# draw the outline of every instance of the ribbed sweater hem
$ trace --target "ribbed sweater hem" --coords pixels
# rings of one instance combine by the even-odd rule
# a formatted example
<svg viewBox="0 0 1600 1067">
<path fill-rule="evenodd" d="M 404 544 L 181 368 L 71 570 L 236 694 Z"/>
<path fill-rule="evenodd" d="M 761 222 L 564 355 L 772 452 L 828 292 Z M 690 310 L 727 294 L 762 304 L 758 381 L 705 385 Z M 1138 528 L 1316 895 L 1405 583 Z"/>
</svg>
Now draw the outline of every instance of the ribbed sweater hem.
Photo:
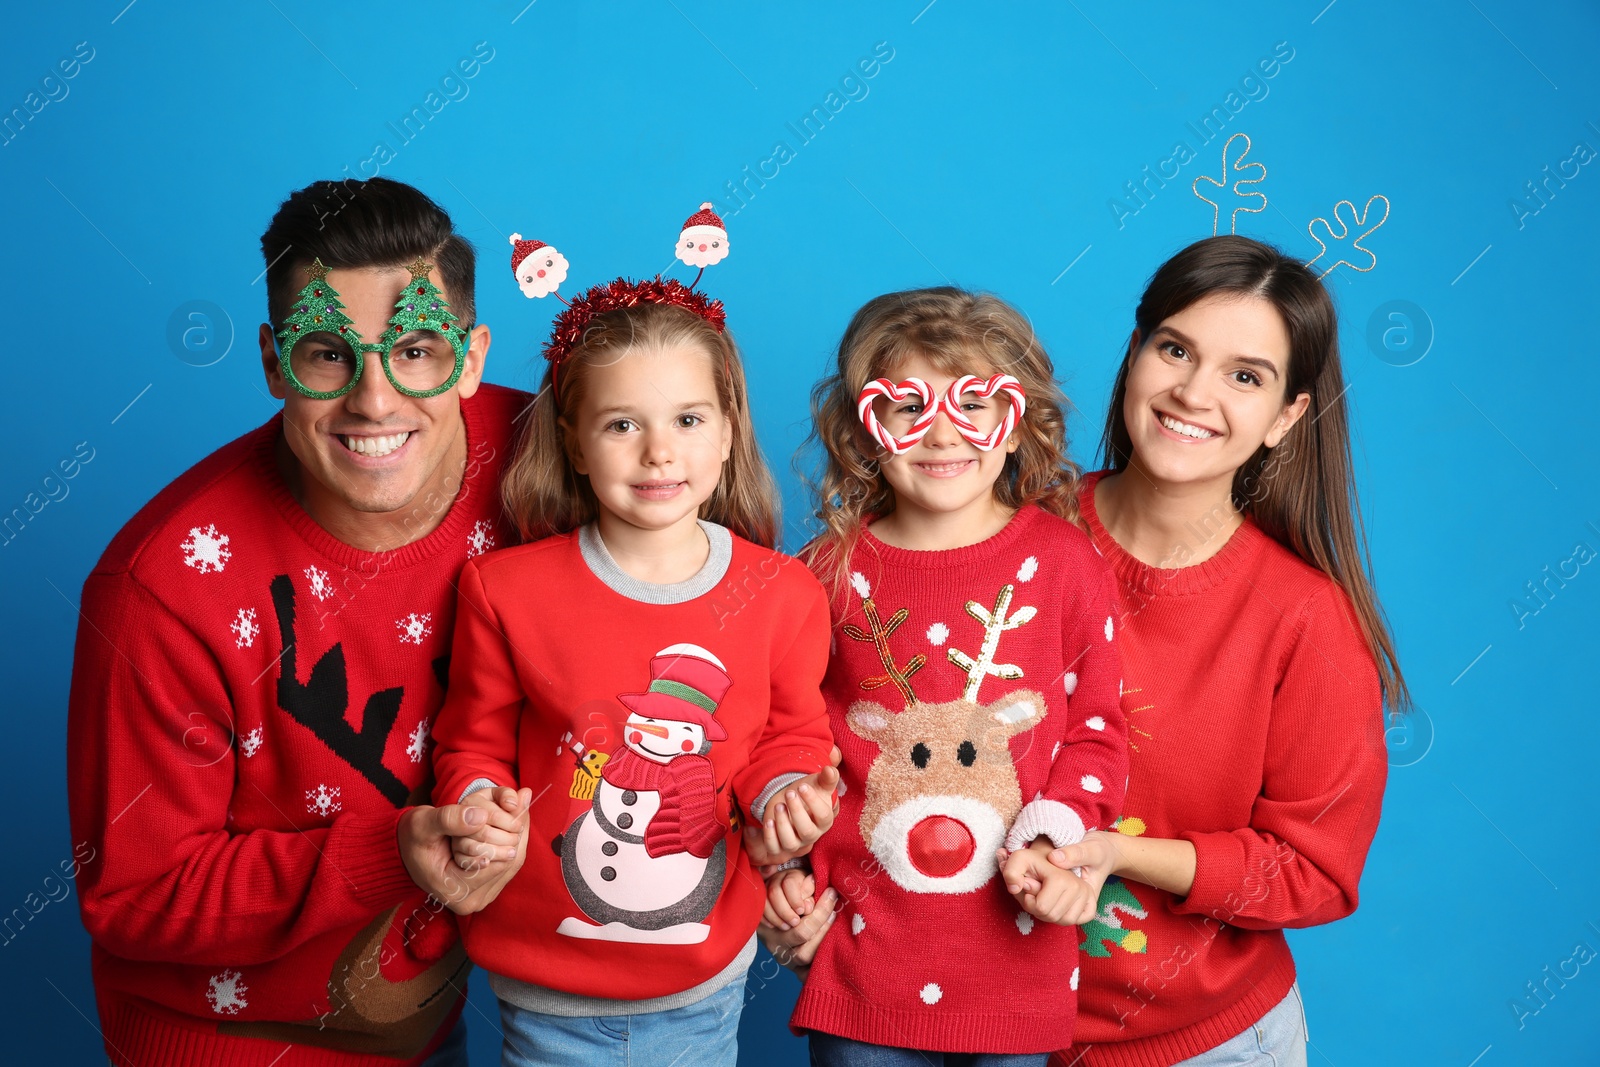
<svg viewBox="0 0 1600 1067">
<path fill-rule="evenodd" d="M 948 1013 L 940 1011 L 936 1004 L 921 1011 L 894 1009 L 831 990 L 804 988 L 790 1024 L 796 1034 L 812 1030 L 879 1045 L 923 1051 L 952 1053 L 1035 1054 L 1061 1048 L 1072 1036 L 1075 1007 L 1070 999 L 1053 1012 L 1021 1013 L 1014 1012 Z"/>
<path fill-rule="evenodd" d="M 338 1050 L 277 1040 L 227 1035 L 207 1026 L 199 1019 L 193 1028 L 166 1016 L 154 1014 L 136 1001 L 102 989 L 98 993 L 104 1042 L 112 1067 L 417 1067 L 440 1045 L 457 1024 L 466 998 L 460 1000 L 425 1048 L 413 1058 L 401 1058 Z"/>
<path fill-rule="evenodd" d="M 1075 1045 L 1052 1057 L 1049 1067 L 1167 1067 L 1215 1048 L 1242 1033 L 1284 999 L 1295 981 L 1296 971 L 1292 957 L 1284 953 L 1269 971 L 1252 985 L 1244 997 L 1218 1013 L 1183 1028 L 1118 1041 Z M 1152 1006 L 1152 1023 L 1159 1010 L 1159 1004 Z"/>
</svg>

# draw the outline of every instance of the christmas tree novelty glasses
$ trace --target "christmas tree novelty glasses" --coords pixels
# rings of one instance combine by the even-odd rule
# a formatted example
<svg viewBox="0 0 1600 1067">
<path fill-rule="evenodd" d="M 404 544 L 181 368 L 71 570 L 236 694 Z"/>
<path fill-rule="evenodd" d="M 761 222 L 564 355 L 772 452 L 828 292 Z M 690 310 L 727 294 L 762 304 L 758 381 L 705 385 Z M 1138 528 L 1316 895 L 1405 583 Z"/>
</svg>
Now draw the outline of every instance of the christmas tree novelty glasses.
<svg viewBox="0 0 1600 1067">
<path fill-rule="evenodd" d="M 348 393 L 360 381 L 367 353 L 377 353 L 389 382 L 403 395 L 420 399 L 439 395 L 454 386 L 463 372 L 468 335 L 459 325 L 438 287 L 428 278 L 433 267 L 419 259 L 408 266 L 412 276 L 400 295 L 387 328 L 375 344 L 363 341 L 326 278 L 329 270 L 316 259 L 308 270 L 311 279 L 298 295 L 282 328 L 275 335 L 281 372 L 298 392 L 311 399 L 335 399 Z"/>
<path fill-rule="evenodd" d="M 957 378 L 942 395 L 936 395 L 929 383 L 915 376 L 896 383 L 884 377 L 867 383 L 858 396 L 858 417 L 872 437 L 888 452 L 898 456 L 912 449 L 929 431 L 942 409 L 962 437 L 982 451 L 993 450 L 1009 437 L 1026 410 L 1025 392 L 1019 381 L 1009 374 L 996 374 L 984 380 L 970 374 Z"/>
</svg>

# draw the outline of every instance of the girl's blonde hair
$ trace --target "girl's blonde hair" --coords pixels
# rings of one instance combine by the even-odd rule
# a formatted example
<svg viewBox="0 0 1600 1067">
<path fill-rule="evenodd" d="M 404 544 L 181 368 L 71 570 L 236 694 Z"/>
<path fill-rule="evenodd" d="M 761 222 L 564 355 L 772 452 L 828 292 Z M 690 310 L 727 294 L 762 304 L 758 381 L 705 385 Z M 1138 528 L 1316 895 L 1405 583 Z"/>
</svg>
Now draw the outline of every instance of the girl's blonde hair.
<svg viewBox="0 0 1600 1067">
<path fill-rule="evenodd" d="M 884 294 L 868 302 L 853 317 L 840 342 L 836 369 L 816 385 L 812 392 L 813 440 L 822 444 L 827 457 L 819 476 L 810 480 L 819 500 L 816 514 L 824 529 L 807 550 L 807 560 L 840 579 L 865 523 L 894 511 L 894 493 L 878 467 L 885 453 L 860 424 L 856 401 L 865 383 L 880 377 L 895 379 L 898 366 L 918 354 L 947 375 L 1009 373 L 1017 378 L 1026 392 L 1026 413 L 1016 428 L 1017 450 L 1009 454 L 994 488 L 996 498 L 1009 509 L 1034 504 L 1070 521 L 1078 522 L 1077 490 L 1081 471 L 1067 456 L 1065 414 L 1070 405 L 1054 380 L 1053 364 L 1023 314 L 999 298 L 949 286 Z"/>
<path fill-rule="evenodd" d="M 733 445 L 714 493 L 701 507 L 700 517 L 764 547 L 774 547 L 777 528 L 776 485 L 756 442 L 750 416 L 741 357 L 729 333 L 719 332 L 697 315 L 681 307 L 644 303 L 596 315 L 559 367 L 547 369 L 538 394 L 521 429 L 517 453 L 503 477 L 502 494 L 505 505 L 525 542 L 568 532 L 597 519 L 598 504 L 587 478 L 573 469 L 562 421 L 571 424 L 586 389 L 589 367 L 618 361 L 635 349 L 693 348 L 704 353 L 716 384 L 720 409 L 732 427 Z M 559 391 L 552 387 L 552 370 L 556 373 Z"/>
</svg>

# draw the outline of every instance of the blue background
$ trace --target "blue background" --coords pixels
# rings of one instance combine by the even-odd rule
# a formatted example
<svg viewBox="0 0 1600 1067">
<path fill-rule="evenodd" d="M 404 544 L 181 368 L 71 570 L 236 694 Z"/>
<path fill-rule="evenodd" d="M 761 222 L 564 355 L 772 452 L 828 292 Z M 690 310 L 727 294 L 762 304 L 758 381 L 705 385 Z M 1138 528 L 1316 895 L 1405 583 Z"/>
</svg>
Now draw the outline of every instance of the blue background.
<svg viewBox="0 0 1600 1067">
<path fill-rule="evenodd" d="M 1001 293 L 1032 317 L 1077 405 L 1076 456 L 1087 465 L 1138 292 L 1159 261 L 1212 227 L 1189 183 L 1220 170 L 1222 136 L 1205 145 L 1190 125 L 1218 106 L 1267 168 L 1268 210 L 1239 216 L 1239 231 L 1315 257 L 1307 223 L 1344 201 L 1385 194 L 1393 212 L 1367 241 L 1376 269 L 1328 276 L 1341 316 L 1358 470 L 1376 575 L 1421 712 L 1390 733 L 1394 768 L 1358 914 L 1335 926 L 1291 933 L 1309 1011 L 1313 1064 L 1592 1063 L 1600 1026 L 1599 932 L 1594 638 L 1600 613 L 1600 549 L 1593 326 L 1600 164 L 1573 164 L 1534 201 L 1523 186 L 1600 144 L 1600 17 L 1591 5 L 1468 0 L 1413 9 L 1366 0 L 1251 6 L 1079 3 L 998 7 L 948 0 L 774 11 L 748 4 L 579 5 L 552 0 L 420 5 L 257 0 L 230 6 L 118 1 L 18 7 L 0 41 L 0 113 L 19 106 L 82 40 L 94 55 L 0 150 L 6 217 L 7 366 L 0 515 L 24 505 L 54 466 L 87 441 L 94 458 L 0 549 L 5 715 L 0 798 L 14 825 L 0 875 L 0 913 L 21 905 L 72 851 L 64 802 L 65 710 L 79 586 L 112 533 L 151 495 L 198 458 L 272 414 L 253 341 L 265 309 L 256 239 L 284 194 L 316 178 L 371 175 L 378 141 L 392 151 L 380 173 L 416 184 L 443 203 L 482 252 L 479 317 L 495 329 L 488 378 L 525 388 L 554 307 L 522 299 L 506 270 L 512 229 L 556 244 L 574 264 L 568 292 L 617 274 L 664 270 L 681 220 L 706 198 L 726 217 L 734 255 L 707 276 L 748 356 L 762 444 L 784 473 L 806 427 L 805 396 L 853 309 L 880 291 L 950 281 Z M 87 946 L 73 899 L 49 905 L 0 949 L 7 1060 L 99 1063 Z M 796 985 L 752 976 L 743 1032 L 745 1062 L 805 1062 L 784 1024 Z M 493 56 L 407 143 L 394 129 L 481 41 Z M 477 1063 L 495 1062 L 498 1019 L 481 980 L 468 1011 Z M 1176 177 L 1129 200 L 1123 185 L 1171 156 L 1178 141 L 1199 153 Z M 833 91 L 848 101 L 807 144 L 790 129 Z M 197 333 L 172 341 L 168 322 L 191 300 L 216 305 Z M 757 171 L 782 140 L 794 154 L 734 200 L 727 185 Z M 869 81 L 840 84 L 880 41 L 894 54 Z M 799 483 L 785 473 L 791 547 L 800 535 Z M 1255 66 L 1279 45 L 1293 56 L 1265 80 Z"/>
</svg>

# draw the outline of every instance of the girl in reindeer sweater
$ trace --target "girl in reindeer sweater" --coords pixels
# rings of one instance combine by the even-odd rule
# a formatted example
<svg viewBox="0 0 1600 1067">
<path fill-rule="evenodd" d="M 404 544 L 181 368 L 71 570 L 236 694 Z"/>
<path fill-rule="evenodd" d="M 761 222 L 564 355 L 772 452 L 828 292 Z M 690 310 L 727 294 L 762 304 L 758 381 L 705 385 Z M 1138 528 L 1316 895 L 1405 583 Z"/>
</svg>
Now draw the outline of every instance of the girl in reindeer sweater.
<svg viewBox="0 0 1600 1067">
<path fill-rule="evenodd" d="M 769 885 L 768 945 L 798 942 L 797 919 L 817 905 L 835 908 L 836 919 L 817 947 L 791 1025 L 810 1034 L 814 1063 L 922 1063 L 928 1053 L 969 1054 L 964 1062 L 1038 1063 L 1073 1035 L 1079 924 L 1091 918 L 1095 899 L 1078 876 L 1046 861 L 1050 851 L 1111 823 L 1122 802 L 1127 765 L 1110 573 L 1074 520 L 1077 473 L 1066 459 L 1062 403 L 1049 360 L 1020 314 L 996 298 L 943 288 L 880 296 L 858 312 L 841 341 L 838 369 L 816 391 L 816 432 L 828 452 L 820 513 L 828 528 L 807 559 L 831 591 L 834 648 L 823 687 L 833 733 L 842 754 L 842 802 L 836 825 L 811 851 L 811 872 L 784 870 Z"/>
</svg>

